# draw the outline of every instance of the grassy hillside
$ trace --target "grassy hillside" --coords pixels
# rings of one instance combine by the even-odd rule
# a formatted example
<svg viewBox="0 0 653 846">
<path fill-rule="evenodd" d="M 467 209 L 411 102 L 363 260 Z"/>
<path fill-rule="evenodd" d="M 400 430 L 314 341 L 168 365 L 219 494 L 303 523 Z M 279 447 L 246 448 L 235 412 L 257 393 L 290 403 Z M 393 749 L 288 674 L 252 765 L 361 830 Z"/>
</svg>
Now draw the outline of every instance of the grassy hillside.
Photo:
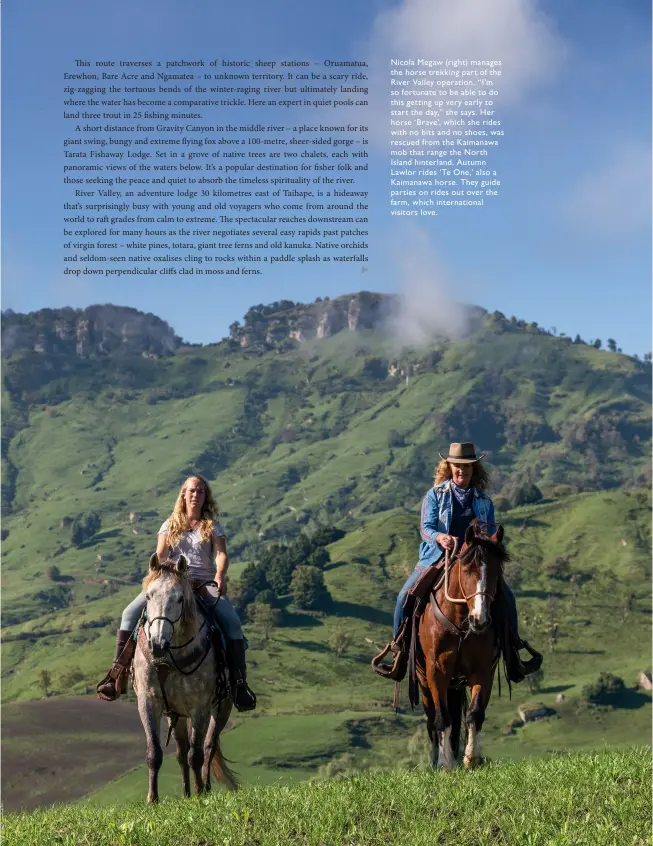
<svg viewBox="0 0 653 846">
<path fill-rule="evenodd" d="M 375 844 L 430 846 L 434 843 L 485 846 L 504 843 L 513 846 L 612 846 L 616 843 L 650 844 L 650 748 L 642 748 L 596 755 L 570 756 L 495 765 L 473 772 L 410 772 L 349 778 L 322 783 L 249 789 L 236 794 L 217 793 L 198 800 L 171 800 L 151 809 L 135 803 L 102 809 L 61 806 L 27 815 L 7 816 L 4 820 L 4 843 L 30 846 L 53 841 L 65 846 L 114 844 L 192 846 L 201 843 L 255 844 L 259 846 L 331 844 L 335 846 Z"/>
<path fill-rule="evenodd" d="M 268 641 L 257 627 L 247 626 L 251 680 L 261 705 L 253 716 L 238 718 L 224 745 L 247 779 L 307 778 L 325 768 L 370 767 L 397 761 L 409 742 L 420 749 L 419 715 L 388 721 L 392 686 L 369 671 L 369 659 L 389 637 L 394 597 L 417 557 L 419 502 L 431 482 L 438 451 L 453 439 L 471 439 L 487 451 L 497 508 L 515 561 L 508 578 L 516 589 L 525 636 L 546 651 L 543 689 L 531 693 L 522 685 L 492 702 L 483 735 L 491 757 L 517 758 L 527 754 L 646 742 L 650 720 L 650 695 L 636 691 L 616 709 L 586 708 L 580 691 L 603 671 L 618 674 L 632 688 L 638 671 L 650 669 L 650 367 L 644 363 L 515 326 L 490 315 L 474 337 L 414 351 L 393 347 L 379 332 L 359 331 L 256 354 L 230 343 L 182 350 L 167 358 L 119 357 L 83 360 L 25 352 L 8 358 L 4 367 L 3 439 L 4 479 L 2 696 L 4 702 L 90 693 L 112 659 L 114 632 L 122 609 L 136 593 L 159 526 L 172 507 L 179 482 L 193 470 L 209 476 L 223 508 L 234 580 L 267 541 L 286 541 L 321 524 L 338 525 L 347 535 L 330 546 L 324 578 L 333 601 L 316 613 L 287 606 Z M 503 734 L 519 703 L 535 697 L 557 711 L 553 718 Z M 73 519 L 92 511 L 102 520 L 98 532 L 81 543 L 72 540 Z M 545 498 L 539 503 L 513 508 L 516 490 L 526 481 L 537 483 Z M 106 790 L 110 799 L 145 777 L 137 771 Z M 352 638 L 343 655 L 334 650 L 333 635 L 344 628 Z M 549 644 L 554 622 L 558 642 Z"/>
</svg>

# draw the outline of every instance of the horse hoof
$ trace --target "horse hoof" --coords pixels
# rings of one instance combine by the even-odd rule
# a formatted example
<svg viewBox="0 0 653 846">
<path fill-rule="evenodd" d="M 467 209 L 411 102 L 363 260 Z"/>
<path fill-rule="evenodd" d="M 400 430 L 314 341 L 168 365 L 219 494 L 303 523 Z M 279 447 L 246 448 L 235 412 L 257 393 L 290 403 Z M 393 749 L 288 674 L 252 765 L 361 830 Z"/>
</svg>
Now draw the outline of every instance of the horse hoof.
<svg viewBox="0 0 653 846">
<path fill-rule="evenodd" d="M 467 769 L 476 769 L 482 765 L 482 759 L 477 757 L 473 757 L 471 758 L 465 758 L 463 761 L 463 766 Z"/>
</svg>

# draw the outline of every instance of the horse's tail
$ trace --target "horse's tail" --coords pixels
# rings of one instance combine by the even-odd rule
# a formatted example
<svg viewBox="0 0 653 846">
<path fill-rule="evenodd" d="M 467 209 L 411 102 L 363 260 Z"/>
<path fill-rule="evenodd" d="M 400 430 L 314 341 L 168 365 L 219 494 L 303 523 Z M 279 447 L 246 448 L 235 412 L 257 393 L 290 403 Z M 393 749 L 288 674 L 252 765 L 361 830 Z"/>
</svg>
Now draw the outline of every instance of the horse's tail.
<svg viewBox="0 0 653 846">
<path fill-rule="evenodd" d="M 464 741 L 463 733 L 464 727 L 463 715 L 465 714 L 468 706 L 467 697 L 467 691 L 466 687 L 457 687 L 448 689 L 447 698 L 448 708 L 452 723 L 451 742 L 454 758 L 459 757 L 461 739 Z"/>
<path fill-rule="evenodd" d="M 239 782 L 236 773 L 230 770 L 221 751 L 219 736 L 216 741 L 215 750 L 211 763 L 211 771 L 216 780 L 225 785 L 229 790 L 236 791 L 239 787 Z"/>
</svg>

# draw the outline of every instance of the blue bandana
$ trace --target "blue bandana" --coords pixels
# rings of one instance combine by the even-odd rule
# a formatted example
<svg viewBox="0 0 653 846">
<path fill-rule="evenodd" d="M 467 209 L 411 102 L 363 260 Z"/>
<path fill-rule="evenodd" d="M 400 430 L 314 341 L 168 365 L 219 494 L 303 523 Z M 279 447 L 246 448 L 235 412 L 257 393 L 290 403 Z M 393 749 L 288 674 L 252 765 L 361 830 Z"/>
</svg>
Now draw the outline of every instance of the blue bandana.
<svg viewBox="0 0 653 846">
<path fill-rule="evenodd" d="M 458 486 L 451 480 L 451 489 L 454 496 L 462 508 L 464 512 L 471 507 L 473 499 L 474 487 L 463 488 Z"/>
</svg>

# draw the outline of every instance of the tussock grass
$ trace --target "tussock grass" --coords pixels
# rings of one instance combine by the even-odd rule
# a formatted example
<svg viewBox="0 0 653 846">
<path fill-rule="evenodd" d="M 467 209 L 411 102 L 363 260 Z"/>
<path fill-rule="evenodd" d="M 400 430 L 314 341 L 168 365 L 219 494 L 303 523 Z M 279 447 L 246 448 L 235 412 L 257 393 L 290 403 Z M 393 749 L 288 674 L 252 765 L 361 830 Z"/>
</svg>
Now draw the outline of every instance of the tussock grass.
<svg viewBox="0 0 653 846">
<path fill-rule="evenodd" d="M 514 846 L 602 846 L 651 844 L 651 750 L 647 746 L 620 752 L 561 756 L 510 763 L 490 764 L 475 772 L 459 770 L 448 773 L 427 771 L 397 772 L 359 776 L 331 781 L 246 789 L 234 795 L 217 792 L 206 798 L 165 801 L 153 808 L 137 802 L 103 809 L 60 806 L 30 814 L 6 815 L 3 820 L 5 846 L 48 844 L 66 846 L 110 846 L 117 844 L 171 846 L 296 846 L 363 846 L 367 844 L 486 846 L 493 843 Z"/>
</svg>

